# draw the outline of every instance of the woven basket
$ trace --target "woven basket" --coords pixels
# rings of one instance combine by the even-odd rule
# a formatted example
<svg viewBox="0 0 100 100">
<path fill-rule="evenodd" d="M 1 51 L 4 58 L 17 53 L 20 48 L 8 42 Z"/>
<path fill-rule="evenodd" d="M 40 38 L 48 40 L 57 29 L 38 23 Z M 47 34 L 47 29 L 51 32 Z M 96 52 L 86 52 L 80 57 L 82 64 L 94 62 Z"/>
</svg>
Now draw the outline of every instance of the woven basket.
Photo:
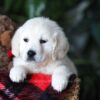
<svg viewBox="0 0 100 100">
<path fill-rule="evenodd" d="M 80 79 L 77 77 L 74 81 L 72 85 L 68 90 L 67 92 L 66 99 L 64 100 L 79 100 L 79 98 L 77 97 L 79 97 L 80 83 Z M 10 48 L 7 48 L 3 46 L 2 45 L 1 43 L 0 46 L 0 70 L 8 70 L 8 67 L 10 62 L 8 58 L 7 53 L 9 49 Z M 15 28 L 15 24 L 12 24 L 14 23 L 10 20 L 12 19 L 10 19 L 6 16 L 0 16 L 0 33 L 1 31 L 0 35 L 1 34 L 6 31 L 10 30 L 11 32 L 11 29 L 13 33 Z M 4 21 L 5 22 L 1 21 L 3 18 L 7 18 L 7 19 L 11 21 L 7 21 L 9 23 L 5 23 L 8 25 L 3 24 L 6 22 Z M 11 26 L 11 28 L 7 28 L 7 26 Z"/>
</svg>

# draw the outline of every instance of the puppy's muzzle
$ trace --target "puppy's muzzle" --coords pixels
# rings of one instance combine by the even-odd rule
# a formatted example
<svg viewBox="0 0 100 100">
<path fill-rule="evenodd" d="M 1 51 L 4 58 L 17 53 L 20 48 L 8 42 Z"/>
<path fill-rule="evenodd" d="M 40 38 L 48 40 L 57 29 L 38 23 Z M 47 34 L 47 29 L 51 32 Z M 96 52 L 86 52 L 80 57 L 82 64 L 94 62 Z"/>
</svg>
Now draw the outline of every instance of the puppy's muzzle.
<svg viewBox="0 0 100 100">
<path fill-rule="evenodd" d="M 28 58 L 28 60 L 35 60 L 35 58 L 34 58 L 36 54 L 36 52 L 32 50 L 30 50 L 27 52 Z"/>
</svg>

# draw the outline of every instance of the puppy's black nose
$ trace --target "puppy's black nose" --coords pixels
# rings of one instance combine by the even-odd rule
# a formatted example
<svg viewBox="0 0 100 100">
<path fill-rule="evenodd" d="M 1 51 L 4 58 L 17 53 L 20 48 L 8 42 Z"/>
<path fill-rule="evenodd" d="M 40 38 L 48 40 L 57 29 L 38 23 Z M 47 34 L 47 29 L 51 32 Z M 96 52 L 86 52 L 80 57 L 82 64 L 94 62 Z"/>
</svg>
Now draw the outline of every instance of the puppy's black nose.
<svg viewBox="0 0 100 100">
<path fill-rule="evenodd" d="M 29 50 L 27 54 L 29 58 L 34 57 L 36 54 L 36 52 L 32 50 Z"/>
</svg>

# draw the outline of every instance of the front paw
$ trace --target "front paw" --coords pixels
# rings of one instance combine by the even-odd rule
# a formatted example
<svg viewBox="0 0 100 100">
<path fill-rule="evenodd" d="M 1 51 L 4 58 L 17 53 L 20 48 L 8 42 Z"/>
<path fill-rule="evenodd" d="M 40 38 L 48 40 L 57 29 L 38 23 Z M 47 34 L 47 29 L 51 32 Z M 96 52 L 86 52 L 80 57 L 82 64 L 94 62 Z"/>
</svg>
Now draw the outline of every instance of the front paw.
<svg viewBox="0 0 100 100">
<path fill-rule="evenodd" d="M 12 68 L 10 72 L 10 76 L 9 74 L 10 79 L 14 82 L 20 82 L 24 81 L 25 77 L 26 79 L 26 74 L 24 70 L 23 69 L 13 68 Z"/>
<path fill-rule="evenodd" d="M 56 75 L 52 76 L 52 85 L 53 89 L 59 92 L 63 91 L 67 86 L 68 84 L 68 79 L 65 77 L 63 77 L 59 75 Z"/>
</svg>

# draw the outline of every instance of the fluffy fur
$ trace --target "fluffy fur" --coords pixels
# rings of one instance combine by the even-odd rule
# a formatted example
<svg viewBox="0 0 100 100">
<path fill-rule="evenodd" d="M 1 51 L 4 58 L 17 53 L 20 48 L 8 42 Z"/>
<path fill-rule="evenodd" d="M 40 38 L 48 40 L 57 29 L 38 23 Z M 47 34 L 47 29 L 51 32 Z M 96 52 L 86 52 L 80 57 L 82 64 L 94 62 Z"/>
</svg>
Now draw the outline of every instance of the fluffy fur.
<svg viewBox="0 0 100 100">
<path fill-rule="evenodd" d="M 77 72 L 74 66 L 74 65 L 68 57 L 66 56 L 69 49 L 69 44 L 67 39 L 65 36 L 63 31 L 59 25 L 55 22 L 47 18 L 41 17 L 36 17 L 38 18 L 29 19 L 29 20 L 25 22 L 25 24 L 20 27 L 19 28 L 15 33 L 15 34 L 12 40 L 12 52 L 15 57 L 13 60 L 13 66 L 11 70 L 10 71 L 10 79 L 14 82 L 18 82 L 23 81 L 26 77 L 28 73 L 38 73 L 51 74 L 52 76 L 52 82 L 51 84 L 53 88 L 59 92 L 60 92 L 66 88 L 68 84 L 68 80 L 71 74 L 77 74 Z M 32 50 L 36 52 L 36 54 L 34 57 L 34 59 L 28 60 L 28 57 L 27 52 L 30 50 Z M 40 41 L 41 39 L 47 41 L 44 43 L 40 43 Z M 23 41 L 28 38 L 27 42 Z"/>
</svg>

